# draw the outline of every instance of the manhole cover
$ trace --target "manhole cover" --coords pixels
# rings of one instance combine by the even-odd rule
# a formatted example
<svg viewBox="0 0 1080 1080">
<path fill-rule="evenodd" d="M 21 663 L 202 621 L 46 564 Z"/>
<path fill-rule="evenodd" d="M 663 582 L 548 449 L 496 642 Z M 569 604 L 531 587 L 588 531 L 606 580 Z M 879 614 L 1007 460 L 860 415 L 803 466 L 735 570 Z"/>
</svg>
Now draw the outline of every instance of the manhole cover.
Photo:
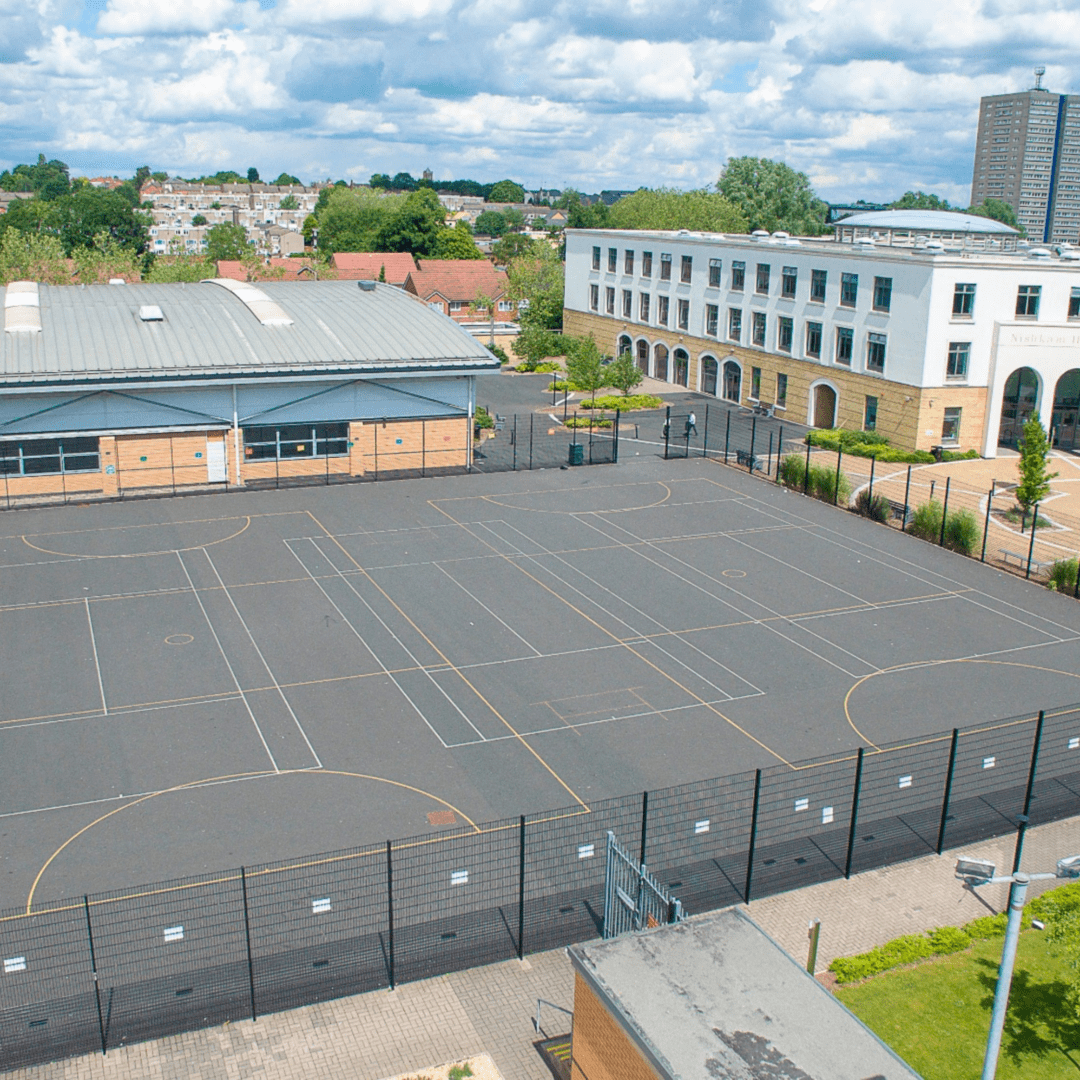
<svg viewBox="0 0 1080 1080">
<path fill-rule="evenodd" d="M 453 825 L 457 822 L 454 812 L 449 810 L 432 811 L 427 814 L 427 819 L 430 825 L 434 826 L 445 825 Z"/>
</svg>

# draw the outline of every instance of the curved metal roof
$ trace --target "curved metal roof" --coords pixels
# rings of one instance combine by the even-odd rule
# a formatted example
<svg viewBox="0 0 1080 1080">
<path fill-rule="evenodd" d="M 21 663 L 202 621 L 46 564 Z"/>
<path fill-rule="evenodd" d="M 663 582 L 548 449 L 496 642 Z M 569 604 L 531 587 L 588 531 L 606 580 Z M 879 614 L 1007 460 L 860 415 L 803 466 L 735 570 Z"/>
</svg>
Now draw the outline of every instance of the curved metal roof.
<svg viewBox="0 0 1080 1080">
<path fill-rule="evenodd" d="M 1005 235 L 1019 235 L 1017 230 L 1001 222 L 976 215 L 949 211 L 921 210 L 885 210 L 852 215 L 840 219 L 834 223 L 834 228 L 849 227 L 943 233 L 955 233 L 964 232 Z"/>
</svg>

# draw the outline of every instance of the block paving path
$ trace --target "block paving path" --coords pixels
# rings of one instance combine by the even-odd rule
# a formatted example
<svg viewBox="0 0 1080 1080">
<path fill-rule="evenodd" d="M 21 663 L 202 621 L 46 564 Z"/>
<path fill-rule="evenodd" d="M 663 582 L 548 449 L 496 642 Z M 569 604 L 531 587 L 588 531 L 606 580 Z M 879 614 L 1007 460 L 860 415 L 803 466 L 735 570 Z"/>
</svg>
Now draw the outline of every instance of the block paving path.
<svg viewBox="0 0 1080 1080">
<path fill-rule="evenodd" d="M 535 1047 L 534 1017 L 538 997 L 569 1009 L 573 1003 L 573 972 L 562 949 L 510 961 L 375 992 L 167 1038 L 4 1074 L 6 1080 L 293 1080 L 378 1080 L 489 1052 L 505 1080 L 552 1080 Z M 822 973 L 834 957 L 862 951 L 900 935 L 951 925 L 1004 909 L 1008 886 L 987 886 L 975 892 L 954 879 L 953 864 L 959 855 L 991 859 L 1003 873 L 1011 869 L 1015 837 L 1007 836 L 957 850 L 752 902 L 745 910 L 801 964 L 806 960 L 808 921 L 816 917 L 823 922 L 817 969 Z M 1028 830 L 1022 868 L 1032 871 L 1052 870 L 1058 858 L 1080 852 L 1080 817 Z M 552 1036 L 569 1031 L 569 1016 L 545 1008 L 543 1032 Z M 1052 882 L 1033 883 L 1029 897 L 1056 884 Z"/>
</svg>

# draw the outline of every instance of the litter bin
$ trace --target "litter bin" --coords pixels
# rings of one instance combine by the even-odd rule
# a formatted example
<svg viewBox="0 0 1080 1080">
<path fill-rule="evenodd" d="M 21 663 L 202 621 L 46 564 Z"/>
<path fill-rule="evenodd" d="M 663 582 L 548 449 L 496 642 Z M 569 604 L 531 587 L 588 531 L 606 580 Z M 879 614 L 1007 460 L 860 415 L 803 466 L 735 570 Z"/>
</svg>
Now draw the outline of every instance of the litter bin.
<svg viewBox="0 0 1080 1080">
<path fill-rule="evenodd" d="M 584 464 L 584 444 L 580 443 L 570 443 L 568 449 L 568 464 L 571 466 L 579 466 Z"/>
<path fill-rule="evenodd" d="M 941 462 L 943 458 L 944 447 L 941 445 L 935 445 L 931 447 L 931 452 L 936 462 Z"/>
</svg>

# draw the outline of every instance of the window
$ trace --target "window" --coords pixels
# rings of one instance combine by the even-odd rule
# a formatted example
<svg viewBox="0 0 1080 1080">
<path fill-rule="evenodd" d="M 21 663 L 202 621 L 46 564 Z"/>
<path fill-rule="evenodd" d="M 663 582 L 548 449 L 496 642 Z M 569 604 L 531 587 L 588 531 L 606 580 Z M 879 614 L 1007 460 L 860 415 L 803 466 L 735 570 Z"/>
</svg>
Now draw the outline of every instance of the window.
<svg viewBox="0 0 1080 1080">
<path fill-rule="evenodd" d="M 592 270 L 600 270 L 601 250 L 600 246 L 593 246 L 592 251 Z"/>
<path fill-rule="evenodd" d="M 782 373 L 778 373 L 776 379 L 776 390 L 775 403 L 777 407 L 786 407 L 786 400 L 788 376 Z"/>
<path fill-rule="evenodd" d="M 671 255 L 667 253 L 662 253 L 661 257 L 660 280 L 667 281 L 671 279 Z"/>
<path fill-rule="evenodd" d="M 449 301 L 449 308 L 450 312 L 459 312 L 465 309 L 468 305 L 463 301 Z"/>
<path fill-rule="evenodd" d="M 1016 307 L 1016 316 L 1024 318 L 1037 318 L 1041 286 L 1019 286 Z"/>
<path fill-rule="evenodd" d="M 742 313 L 741 309 L 735 308 L 729 308 L 728 329 L 728 338 L 733 341 L 737 342 L 741 341 L 741 331 Z"/>
<path fill-rule="evenodd" d="M 751 372 L 751 386 L 750 397 L 756 400 L 760 400 L 761 372 L 761 367 L 752 367 Z"/>
<path fill-rule="evenodd" d="M 659 325 L 667 326 L 669 321 L 669 297 L 662 295 L 658 297 L 657 321 Z"/>
<path fill-rule="evenodd" d="M 841 327 L 837 329 L 836 345 L 836 362 L 847 366 L 851 365 L 853 353 L 853 329 L 846 327 Z"/>
<path fill-rule="evenodd" d="M 714 337 L 718 336 L 718 306 L 713 304 L 706 304 L 706 335 Z"/>
<path fill-rule="evenodd" d="M 686 255 L 681 256 L 681 268 L 680 281 L 683 283 L 690 283 L 692 278 L 692 256 Z"/>
<path fill-rule="evenodd" d="M 777 347 L 779 351 L 790 353 L 792 349 L 793 329 L 793 320 L 788 317 L 779 317 L 778 322 L 778 330 Z"/>
<path fill-rule="evenodd" d="M 757 294 L 768 295 L 769 291 L 771 268 L 769 264 L 758 264 L 756 272 L 756 286 L 755 290 Z"/>
<path fill-rule="evenodd" d="M 648 322 L 650 315 L 650 295 L 647 293 L 641 293 L 639 297 L 639 320 L 643 322 Z"/>
<path fill-rule="evenodd" d="M 869 431 L 875 431 L 877 418 L 878 406 L 878 398 L 875 396 L 866 396 L 864 410 L 864 430 Z"/>
<path fill-rule="evenodd" d="M 955 285 L 952 311 L 953 317 L 971 317 L 973 313 L 976 285 L 968 283 L 959 283 Z"/>
<path fill-rule="evenodd" d="M 622 290 L 622 310 L 623 318 L 628 319 L 632 318 L 632 304 L 633 294 L 631 290 Z"/>
<path fill-rule="evenodd" d="M 858 275 L 849 273 L 841 273 L 841 287 L 840 306 L 849 307 L 856 307 L 858 287 Z"/>
<path fill-rule="evenodd" d="M 709 259 L 709 277 L 708 281 L 709 287 L 720 287 L 721 281 L 722 261 L 719 259 Z"/>
<path fill-rule="evenodd" d="M 327 424 L 301 424 L 273 426 L 247 427 L 243 428 L 245 457 L 251 459 L 285 459 L 305 457 L 341 456 L 348 455 L 348 423 L 331 423 Z"/>
<path fill-rule="evenodd" d="M 642 251 L 641 276 L 644 277 L 651 277 L 652 269 L 652 253 L 648 251 Z"/>
<path fill-rule="evenodd" d="M 754 312 L 752 323 L 752 344 L 764 347 L 766 339 L 766 315 L 762 312 Z"/>
<path fill-rule="evenodd" d="M 595 311 L 598 310 L 599 304 L 599 286 L 595 284 L 591 284 L 589 287 L 590 293 L 590 309 Z"/>
<path fill-rule="evenodd" d="M 785 298 L 794 298 L 796 294 L 797 282 L 797 267 L 786 266 L 782 268 L 782 288 L 781 295 Z"/>
<path fill-rule="evenodd" d="M 868 370 L 879 373 L 883 373 L 886 353 L 886 335 L 872 332 L 868 334 L 867 355 L 866 365 Z"/>
<path fill-rule="evenodd" d="M 732 291 L 743 291 L 745 287 L 745 261 L 733 261 L 731 265 L 731 285 L 730 287 Z"/>
<path fill-rule="evenodd" d="M 890 312 L 891 302 L 892 278 L 880 277 L 874 277 L 873 309 L 876 311 Z"/>
<path fill-rule="evenodd" d="M 607 270 L 612 273 L 616 271 L 617 263 L 617 255 L 618 253 L 616 248 L 608 248 Z"/>
<path fill-rule="evenodd" d="M 805 350 L 808 357 L 820 359 L 822 342 L 822 324 L 819 322 L 808 321 L 806 325 L 806 345 Z"/>
<path fill-rule="evenodd" d="M 0 443 L 0 474 L 11 475 L 37 475 L 100 471 L 99 442 L 98 437 L 71 437 L 62 439 L 32 440 Z"/>
<path fill-rule="evenodd" d="M 812 270 L 811 275 L 811 283 L 810 298 L 812 302 L 824 303 L 826 298 L 827 275 L 827 271 L 823 270 Z"/>
<path fill-rule="evenodd" d="M 962 410 L 958 407 L 945 407 L 942 431 L 942 443 L 959 443 L 960 424 Z"/>
<path fill-rule="evenodd" d="M 606 287 L 606 313 L 613 315 L 615 311 L 615 289 L 612 287 Z"/>
<path fill-rule="evenodd" d="M 687 330 L 689 326 L 689 311 L 690 305 L 688 300 L 682 299 L 678 299 L 678 304 L 677 313 L 679 329 Z"/>
<path fill-rule="evenodd" d="M 1068 309 L 1068 319 L 1076 318 L 1080 317 L 1080 287 L 1072 287 Z"/>
<path fill-rule="evenodd" d="M 971 342 L 952 342 L 949 344 L 946 376 L 950 379 L 967 379 Z"/>
<path fill-rule="evenodd" d="M 627 249 L 624 256 L 624 273 L 627 275 L 633 275 L 634 271 L 634 258 L 635 254 L 633 250 Z"/>
<path fill-rule="evenodd" d="M 514 310 L 514 305 L 512 301 L 499 300 L 498 305 L 498 310 L 501 312 L 509 312 Z M 594 286 L 597 290 L 598 293 L 598 286 Z"/>
</svg>

